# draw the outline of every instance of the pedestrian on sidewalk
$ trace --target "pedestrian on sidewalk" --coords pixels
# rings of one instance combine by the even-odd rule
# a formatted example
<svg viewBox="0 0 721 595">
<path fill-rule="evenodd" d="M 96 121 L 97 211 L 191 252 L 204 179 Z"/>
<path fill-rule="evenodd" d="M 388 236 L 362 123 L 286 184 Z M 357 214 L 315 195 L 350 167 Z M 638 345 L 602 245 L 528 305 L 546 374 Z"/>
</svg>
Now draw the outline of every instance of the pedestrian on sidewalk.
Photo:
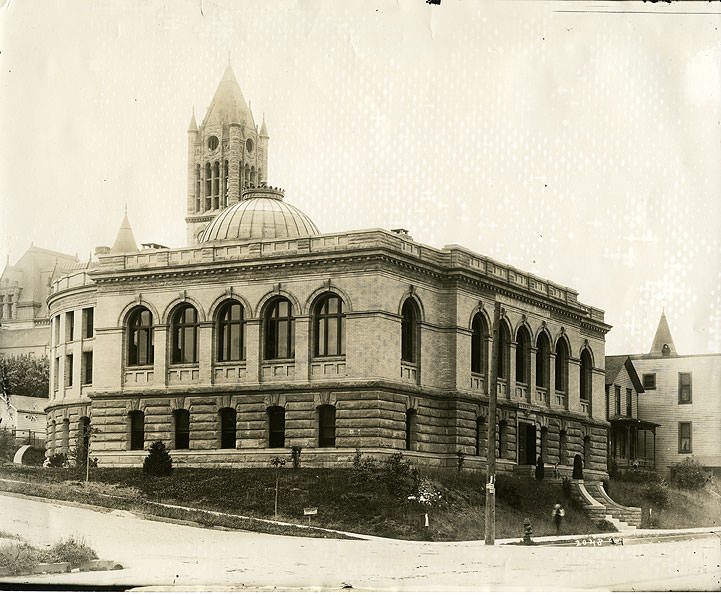
<svg viewBox="0 0 721 595">
<path fill-rule="evenodd" d="M 556 529 L 556 535 L 560 535 L 560 530 L 563 518 L 565 516 L 565 512 L 562 506 L 558 502 L 554 507 L 552 514 Z"/>
</svg>

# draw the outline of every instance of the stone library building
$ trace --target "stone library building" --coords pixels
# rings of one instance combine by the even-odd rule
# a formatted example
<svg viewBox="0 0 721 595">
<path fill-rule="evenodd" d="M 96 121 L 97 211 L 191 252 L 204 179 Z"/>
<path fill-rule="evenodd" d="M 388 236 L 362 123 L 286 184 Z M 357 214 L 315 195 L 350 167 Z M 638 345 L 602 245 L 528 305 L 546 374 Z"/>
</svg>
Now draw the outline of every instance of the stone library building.
<svg viewBox="0 0 721 595">
<path fill-rule="evenodd" d="M 152 441 L 164 441 L 176 466 L 267 466 L 270 459 L 301 446 L 304 466 L 349 466 L 357 449 L 379 458 L 401 451 L 415 464 L 455 467 L 459 451 L 469 468 L 484 466 L 488 449 L 495 448 L 500 472 L 535 464 L 539 458 L 569 475 L 575 454 L 583 458 L 588 478 L 605 476 L 608 424 L 606 417 L 604 361 L 605 335 L 610 329 L 601 310 L 579 303 L 577 292 L 455 245 L 438 249 L 418 243 L 404 230 L 371 229 L 336 233 L 322 233 L 308 216 L 289 203 L 282 189 L 268 185 L 269 134 L 264 120 L 259 129 L 229 65 L 199 126 L 193 116 L 188 131 L 186 248 L 136 243 L 127 214 L 112 247 L 99 247 L 90 261 L 53 280 L 49 296 L 51 383 L 47 412 L 48 454 L 72 451 L 92 423 L 91 455 L 103 466 L 140 466 Z M 494 305 L 502 306 L 499 337 L 497 444 L 486 444 Z"/>
</svg>

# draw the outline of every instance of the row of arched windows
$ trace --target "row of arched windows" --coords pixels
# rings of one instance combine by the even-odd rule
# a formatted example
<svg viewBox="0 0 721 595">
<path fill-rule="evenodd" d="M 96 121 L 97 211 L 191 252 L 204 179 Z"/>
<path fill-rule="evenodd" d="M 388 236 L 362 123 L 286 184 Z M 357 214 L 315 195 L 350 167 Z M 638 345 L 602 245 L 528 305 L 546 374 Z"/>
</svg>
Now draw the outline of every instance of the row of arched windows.
<svg viewBox="0 0 721 595">
<path fill-rule="evenodd" d="M 195 179 L 195 190 L 196 212 L 222 208 L 228 206 L 229 200 L 229 161 L 225 159 L 222 163 L 222 177 L 221 173 L 221 161 L 205 162 L 204 168 L 200 164 L 196 164 Z M 246 186 L 255 186 L 262 181 L 262 169 L 239 162 L 239 193 Z"/>
<path fill-rule="evenodd" d="M 218 439 L 218 446 L 222 449 L 235 449 L 240 433 L 237 424 L 237 411 L 233 408 L 221 408 L 218 413 L 219 426 Z M 336 408 L 331 405 L 322 405 L 317 408 L 318 415 L 317 432 L 317 446 L 322 447 L 334 447 L 336 442 Z M 266 410 L 268 438 L 268 448 L 285 448 L 285 423 L 286 411 L 284 407 L 274 406 Z M 173 413 L 173 440 L 172 447 L 177 450 L 186 450 L 190 448 L 190 436 L 191 418 L 190 411 L 186 409 L 175 409 Z M 128 413 L 129 435 L 129 450 L 143 450 L 145 439 L 145 416 L 142 411 L 136 410 Z"/>
<path fill-rule="evenodd" d="M 326 293 L 318 299 L 313 308 L 313 353 L 314 357 L 339 356 L 345 355 L 345 315 L 342 298 L 332 293 Z M 265 309 L 262 324 L 263 357 L 267 360 L 290 359 L 295 356 L 295 320 L 291 302 L 282 296 L 271 301 Z M 245 361 L 246 356 L 245 315 L 243 306 L 238 300 L 228 299 L 218 309 L 215 323 L 216 361 L 221 362 Z M 198 332 L 200 322 L 196 308 L 190 304 L 184 303 L 176 307 L 170 317 L 170 364 L 188 364 L 198 362 Z M 132 310 L 128 318 L 127 329 L 127 365 L 132 366 L 150 365 L 154 362 L 153 315 L 147 308 L 141 306 Z"/>
<path fill-rule="evenodd" d="M 489 332 L 485 318 L 479 311 L 472 320 L 471 357 L 471 372 L 483 375 L 488 368 L 488 348 L 487 340 Z M 515 370 L 517 383 L 529 384 L 531 376 L 531 335 L 526 327 L 521 326 L 516 334 Z M 550 377 L 550 339 L 547 333 L 541 332 L 536 339 L 535 374 L 535 387 L 548 389 Z M 568 393 L 568 370 L 569 350 L 567 340 L 562 336 L 556 341 L 554 370 L 555 390 L 562 393 Z M 505 322 L 501 321 L 499 329 L 500 356 L 497 362 L 497 377 L 502 380 L 507 380 L 510 367 L 510 351 L 511 333 Z M 580 360 L 580 395 L 582 400 L 590 400 L 592 381 L 592 359 L 587 349 L 583 349 Z"/>
</svg>

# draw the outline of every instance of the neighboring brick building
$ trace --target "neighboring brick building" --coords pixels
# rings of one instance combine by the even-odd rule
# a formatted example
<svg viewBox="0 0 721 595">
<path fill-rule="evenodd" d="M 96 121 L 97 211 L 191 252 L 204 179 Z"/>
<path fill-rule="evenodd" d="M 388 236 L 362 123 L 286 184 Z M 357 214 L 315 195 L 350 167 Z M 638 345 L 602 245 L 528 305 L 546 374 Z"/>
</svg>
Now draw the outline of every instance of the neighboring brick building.
<svg viewBox="0 0 721 595">
<path fill-rule="evenodd" d="M 48 414 L 50 450 L 72 448 L 80 425 L 91 420 L 98 431 L 91 450 L 103 466 L 140 465 L 152 440 L 165 440 L 177 465 L 267 465 L 270 457 L 302 445 L 304 465 L 348 464 L 357 448 L 377 456 L 403 449 L 415 461 L 455 467 L 458 450 L 465 454 L 467 466 L 478 466 L 485 460 L 491 317 L 496 300 L 503 304 L 498 390 L 499 469 L 534 463 L 538 455 L 570 474 L 574 453 L 585 457 L 589 475 L 605 475 L 607 430 L 604 390 L 604 336 L 609 329 L 600 310 L 579 303 L 575 292 L 454 245 L 438 249 L 419 244 L 403 231 L 369 230 L 321 234 L 309 218 L 284 200 L 284 191 L 266 186 L 268 137 L 265 124 L 258 133 L 230 68 L 225 74 L 200 128 L 192 120 L 189 132 L 187 226 L 190 248 L 138 250 L 126 220 L 111 253 L 99 256 L 88 271 L 55 281 L 49 301 L 53 321 L 52 386 Z"/>
<path fill-rule="evenodd" d="M 662 313 L 650 353 L 629 355 L 645 389 L 639 396 L 638 405 L 639 418 L 660 424 L 656 431 L 656 466 L 659 471 L 667 472 L 669 466 L 692 456 L 706 467 L 721 469 L 721 354 L 679 355 L 676 350 L 665 315 Z"/>
</svg>

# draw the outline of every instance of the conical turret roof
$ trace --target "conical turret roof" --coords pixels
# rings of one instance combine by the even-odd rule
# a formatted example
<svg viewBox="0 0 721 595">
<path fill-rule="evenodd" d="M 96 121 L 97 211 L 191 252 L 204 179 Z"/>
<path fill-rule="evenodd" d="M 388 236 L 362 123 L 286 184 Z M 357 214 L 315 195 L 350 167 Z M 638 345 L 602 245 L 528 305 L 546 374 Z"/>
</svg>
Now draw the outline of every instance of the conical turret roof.
<svg viewBox="0 0 721 595">
<path fill-rule="evenodd" d="M 241 123 L 245 122 L 250 126 L 255 127 L 252 115 L 243 95 L 234 73 L 232 67 L 228 64 L 203 121 L 203 125 L 210 123 Z"/>
<path fill-rule="evenodd" d="M 196 132 L 199 130 L 198 129 L 195 116 L 195 111 L 193 108 L 190 124 L 189 122 L 188 132 Z"/>
<path fill-rule="evenodd" d="M 112 254 L 120 254 L 133 253 L 138 251 L 137 244 L 131 227 L 126 212 L 122 222 L 115 241 L 110 252 Z"/>
<path fill-rule="evenodd" d="M 664 312 L 662 312 L 657 329 L 650 352 L 650 354 L 659 355 L 677 355 L 674 343 L 670 331 L 666 317 Z"/>
<path fill-rule="evenodd" d="M 268 137 L 268 134 L 265 120 L 265 116 L 263 113 L 263 117 L 262 124 L 260 130 L 260 136 L 264 137 Z"/>
</svg>

